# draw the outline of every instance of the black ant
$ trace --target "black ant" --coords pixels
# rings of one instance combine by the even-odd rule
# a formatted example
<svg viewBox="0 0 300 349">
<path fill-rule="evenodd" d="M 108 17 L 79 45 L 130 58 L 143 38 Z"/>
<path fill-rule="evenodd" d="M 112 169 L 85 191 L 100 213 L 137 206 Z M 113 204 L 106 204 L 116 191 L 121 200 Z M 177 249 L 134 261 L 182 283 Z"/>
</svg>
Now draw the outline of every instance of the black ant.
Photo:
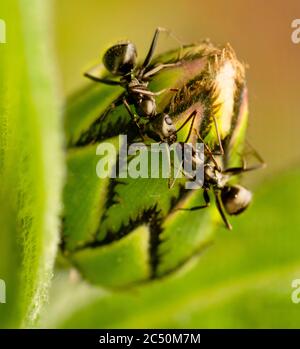
<svg viewBox="0 0 300 349">
<path fill-rule="evenodd" d="M 189 131 L 185 140 L 179 143 L 180 147 L 190 146 L 193 168 L 198 168 L 203 162 L 200 158 L 193 144 L 187 143 L 191 135 L 193 129 L 199 140 L 204 146 L 204 152 L 208 160 L 204 164 L 204 169 L 203 196 L 205 204 L 203 205 L 179 210 L 185 210 L 192 211 L 208 207 L 210 204 L 209 190 L 213 191 L 217 208 L 227 228 L 231 230 L 232 227 L 227 218 L 225 212 L 229 215 L 237 215 L 243 212 L 250 204 L 252 200 L 252 192 L 240 185 L 236 184 L 233 185 L 229 183 L 233 176 L 265 167 L 265 163 L 259 154 L 252 148 L 252 152 L 260 164 L 248 167 L 244 164 L 238 167 L 223 168 L 217 161 L 216 156 L 220 156 L 220 163 L 224 158 L 225 152 L 223 146 L 217 122 L 213 114 L 212 117 L 217 137 L 218 146 L 219 150 L 211 150 L 200 135 L 197 129 L 193 128 L 193 126 L 197 113 L 195 109 L 178 130 L 173 132 L 175 138 L 178 131 L 184 127 L 187 122 L 192 119 Z M 196 177 L 184 171 L 184 175 L 195 182 Z M 169 181 L 169 187 L 172 188 L 177 178 L 175 178 L 171 184 Z M 185 159 L 182 159 L 178 170 L 180 170 Z M 170 144 L 173 142 L 167 142 Z"/>
<path fill-rule="evenodd" d="M 226 168 L 219 164 L 215 156 L 218 155 L 225 155 L 221 144 L 220 146 L 221 152 L 213 152 L 204 141 L 197 130 L 193 129 L 199 140 L 204 144 L 204 151 L 209 160 L 204 163 L 204 171 L 203 196 L 205 204 L 189 208 L 180 208 L 179 210 L 195 211 L 196 210 L 206 208 L 210 205 L 209 189 L 213 191 L 217 208 L 221 216 L 224 223 L 229 230 L 233 229 L 227 218 L 225 212 L 229 215 L 238 215 L 247 209 L 252 200 L 252 192 L 240 185 L 236 184 L 230 184 L 230 181 L 234 176 L 261 168 L 265 167 L 266 165 L 260 155 L 252 148 L 253 155 L 260 163 L 247 168 L 243 160 L 242 166 Z M 194 146 L 189 144 L 192 148 L 191 153 L 193 165 L 197 168 L 197 164 L 202 161 L 199 157 Z M 185 172 L 184 175 L 188 178 L 195 180 L 195 177 Z M 220 141 L 217 127 L 216 127 L 217 136 Z M 222 162 L 223 158 L 222 156 L 219 161 Z"/>
<path fill-rule="evenodd" d="M 136 123 L 139 128 L 143 128 L 139 124 L 139 117 L 144 117 L 149 120 L 153 119 L 158 115 L 155 97 L 163 93 L 168 90 L 177 91 L 177 89 L 165 89 L 155 92 L 149 90 L 148 85 L 150 78 L 163 69 L 177 66 L 181 63 L 160 64 L 149 70 L 149 66 L 151 62 L 157 43 L 160 32 L 165 31 L 170 32 L 163 28 L 157 28 L 151 43 L 147 56 L 141 66 L 137 66 L 137 51 L 134 43 L 127 41 L 118 43 L 107 50 L 103 57 L 103 63 L 106 68 L 112 75 L 120 77 L 120 81 L 97 77 L 87 72 L 83 75 L 94 81 L 113 86 L 121 86 L 126 90 L 126 94 L 123 96 L 122 100 L 132 120 Z M 165 114 L 160 114 L 161 124 L 161 140 L 176 131 L 171 118 Z M 130 103 L 134 105 L 138 116 L 133 113 L 130 107 Z M 141 130 L 140 133 L 143 138 Z"/>
</svg>

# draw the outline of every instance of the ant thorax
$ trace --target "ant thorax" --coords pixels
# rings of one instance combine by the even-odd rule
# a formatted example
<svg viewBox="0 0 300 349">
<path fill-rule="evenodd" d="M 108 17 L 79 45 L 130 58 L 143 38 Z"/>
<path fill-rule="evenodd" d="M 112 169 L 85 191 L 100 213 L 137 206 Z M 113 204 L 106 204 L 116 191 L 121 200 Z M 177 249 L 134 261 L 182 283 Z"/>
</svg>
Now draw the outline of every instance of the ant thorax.
<svg viewBox="0 0 300 349">
<path fill-rule="evenodd" d="M 131 100 L 134 105 L 139 116 L 149 118 L 156 116 L 156 104 L 155 99 L 148 91 L 148 82 L 144 82 L 134 77 L 128 84 L 127 82 L 126 88 L 128 96 L 128 100 Z"/>
<path fill-rule="evenodd" d="M 230 176 L 223 173 L 222 172 L 222 165 L 218 167 L 211 161 L 208 162 L 204 164 L 204 175 L 205 183 L 212 187 L 216 189 L 222 189 L 227 183 L 230 177 Z"/>
<path fill-rule="evenodd" d="M 132 89 L 133 88 L 139 87 L 140 88 L 147 88 L 148 84 L 148 82 L 144 82 L 140 81 L 136 78 L 135 77 L 131 79 L 127 86 L 128 86 L 128 90 Z"/>
</svg>

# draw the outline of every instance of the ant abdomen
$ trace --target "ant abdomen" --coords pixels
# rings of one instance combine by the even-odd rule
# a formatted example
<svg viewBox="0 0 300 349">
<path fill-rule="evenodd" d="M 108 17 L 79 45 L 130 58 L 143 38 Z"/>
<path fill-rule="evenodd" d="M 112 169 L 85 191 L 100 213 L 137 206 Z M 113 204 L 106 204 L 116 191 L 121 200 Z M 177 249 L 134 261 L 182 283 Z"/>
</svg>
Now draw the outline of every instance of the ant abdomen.
<svg viewBox="0 0 300 349">
<path fill-rule="evenodd" d="M 226 186 L 222 189 L 221 196 L 222 202 L 226 211 L 229 215 L 237 215 L 241 213 L 248 207 L 252 200 L 252 193 L 248 190 L 240 185 L 235 185 L 231 186 Z"/>
<path fill-rule="evenodd" d="M 137 57 L 137 53 L 135 45 L 128 41 L 126 42 L 121 42 L 109 48 L 106 52 L 103 57 L 103 63 L 107 70 L 112 74 L 122 76 L 127 74 L 132 71 L 136 64 Z"/>
<path fill-rule="evenodd" d="M 152 97 L 145 97 L 145 96 L 141 99 L 140 103 L 137 104 L 137 111 L 139 115 L 151 118 L 156 116 L 156 103 L 154 98 Z"/>
</svg>

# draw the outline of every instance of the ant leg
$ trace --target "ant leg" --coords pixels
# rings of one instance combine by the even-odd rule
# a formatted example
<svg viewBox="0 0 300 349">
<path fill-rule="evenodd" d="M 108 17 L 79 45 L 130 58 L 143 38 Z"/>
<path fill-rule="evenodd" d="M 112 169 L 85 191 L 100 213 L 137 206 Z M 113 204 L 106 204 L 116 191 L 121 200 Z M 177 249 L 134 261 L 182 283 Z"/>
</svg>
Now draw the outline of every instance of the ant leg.
<svg viewBox="0 0 300 349">
<path fill-rule="evenodd" d="M 180 90 L 177 88 L 166 88 L 168 89 L 164 89 L 156 92 L 152 92 L 153 96 L 158 96 L 168 91 L 173 92 L 177 92 Z"/>
<path fill-rule="evenodd" d="M 101 116 L 100 114 L 99 120 L 102 122 L 104 121 L 108 114 L 112 111 L 117 107 L 123 104 L 124 104 L 123 101 L 123 96 L 119 96 L 121 97 L 118 97 L 116 101 L 111 104 L 104 112 Z"/>
<path fill-rule="evenodd" d="M 204 145 L 205 150 L 206 150 L 209 155 L 210 158 L 213 162 L 216 167 L 216 170 L 220 172 L 221 172 L 221 169 L 216 160 L 214 156 L 215 155 L 207 145 L 202 138 L 199 133 L 198 130 L 194 129 L 195 132 L 198 138 Z"/>
<path fill-rule="evenodd" d="M 247 141 L 246 142 L 247 144 L 251 149 L 254 156 L 258 161 L 260 165 L 260 167 L 264 168 L 265 166 L 266 168 L 266 164 L 265 162 L 261 156 L 253 146 Z M 259 166 L 258 164 L 257 166 Z"/>
<path fill-rule="evenodd" d="M 226 174 L 237 175 L 244 172 L 247 172 L 263 168 L 267 167 L 266 166 L 266 164 L 262 158 L 255 149 L 251 146 L 253 153 L 255 157 L 259 162 L 258 164 L 248 167 L 247 167 L 245 162 L 243 158 L 243 165 L 238 167 L 234 167 L 225 169 L 225 170 L 222 172 Z"/>
<path fill-rule="evenodd" d="M 267 167 L 266 166 L 266 164 L 263 159 L 257 151 L 246 141 L 248 146 L 250 147 L 254 156 L 258 161 L 259 163 L 255 165 L 248 167 L 247 166 L 244 158 L 242 158 L 242 162 L 243 162 L 242 166 L 233 167 L 225 169 L 223 172 L 225 174 L 237 175 L 243 173 L 243 172 L 247 172 L 263 168 Z"/>
<path fill-rule="evenodd" d="M 262 168 L 263 168 L 267 165 L 265 163 L 261 163 L 263 164 L 254 165 L 250 167 L 247 168 L 246 166 L 239 167 L 235 167 L 229 168 L 223 171 L 222 173 L 225 174 L 237 175 L 246 172 L 248 172 Z"/>
<path fill-rule="evenodd" d="M 222 144 L 221 138 L 218 127 L 217 121 L 214 115 L 212 115 L 214 122 L 216 132 L 217 136 L 220 149 L 220 154 L 217 155 L 224 155 L 224 150 Z"/>
<path fill-rule="evenodd" d="M 133 113 L 128 102 L 127 101 L 125 97 L 123 97 L 123 103 L 125 106 L 133 122 L 137 124 L 138 127 L 137 119 L 137 116 Z"/>
<path fill-rule="evenodd" d="M 116 86 L 121 86 L 121 83 L 118 81 L 111 80 L 107 79 L 100 78 L 92 75 L 90 73 L 86 72 L 85 74 L 84 72 L 84 76 L 88 78 L 93 81 L 102 83 L 108 85 L 114 86 L 118 85 Z"/>
<path fill-rule="evenodd" d="M 163 69 L 179 66 L 182 63 L 180 62 L 176 63 L 162 64 L 160 64 L 152 69 L 146 72 L 143 76 L 143 78 L 148 78 L 154 75 Z"/>
<path fill-rule="evenodd" d="M 151 43 L 150 48 L 146 57 L 141 67 L 141 71 L 143 71 L 150 63 L 153 57 L 155 49 L 156 48 L 159 35 L 162 32 L 166 32 L 175 40 L 180 44 L 180 53 L 179 58 L 181 57 L 182 51 L 182 44 L 174 35 L 170 30 L 160 27 L 158 27 L 155 32 Z"/>
<path fill-rule="evenodd" d="M 178 208 L 178 210 L 189 211 L 195 211 L 201 209 L 206 208 L 210 206 L 210 198 L 208 192 L 208 191 L 209 190 L 205 189 L 203 191 L 203 196 L 205 203 L 204 205 L 195 206 L 191 208 Z"/>
<path fill-rule="evenodd" d="M 222 203 L 220 196 L 220 193 L 215 191 L 215 195 L 216 205 L 219 212 L 221 216 L 223 221 L 228 229 L 231 230 L 232 230 L 232 226 L 231 225 L 227 219 L 226 215 L 225 215 Z"/>
<path fill-rule="evenodd" d="M 144 143 L 144 137 L 139 124 L 138 123 L 137 119 L 138 119 L 137 117 L 132 111 L 129 104 L 128 103 L 125 97 L 123 97 L 123 103 L 129 114 L 132 120 L 136 125 L 138 127 L 139 133 L 140 136 Z"/>
<path fill-rule="evenodd" d="M 154 54 L 155 48 L 156 48 L 159 35 L 162 32 L 168 32 L 168 30 L 164 28 L 160 27 L 158 27 L 155 31 L 150 47 L 147 55 L 141 67 L 142 71 L 143 70 L 149 65 Z"/>
<path fill-rule="evenodd" d="M 177 179 L 178 179 L 180 171 L 182 173 L 183 173 L 182 170 L 183 161 L 181 161 L 179 166 L 178 169 L 178 170 L 174 178 L 172 177 L 171 179 L 169 176 L 168 184 L 168 188 L 171 189 L 173 188 L 175 184 Z M 170 166 L 171 168 L 171 163 Z"/>
<path fill-rule="evenodd" d="M 136 93 L 138 93 L 142 95 L 151 96 L 159 96 L 159 95 L 164 93 L 168 91 L 175 92 L 179 91 L 177 90 L 179 89 L 174 88 L 159 90 L 161 91 L 154 92 L 147 90 L 137 88 L 133 88 L 132 91 Z"/>
<path fill-rule="evenodd" d="M 195 111 L 190 115 L 194 114 L 192 118 L 191 125 L 187 136 L 184 142 L 185 143 L 187 143 L 189 139 L 193 128 L 193 123 L 194 125 L 195 118 L 197 114 L 197 111 Z"/>
</svg>

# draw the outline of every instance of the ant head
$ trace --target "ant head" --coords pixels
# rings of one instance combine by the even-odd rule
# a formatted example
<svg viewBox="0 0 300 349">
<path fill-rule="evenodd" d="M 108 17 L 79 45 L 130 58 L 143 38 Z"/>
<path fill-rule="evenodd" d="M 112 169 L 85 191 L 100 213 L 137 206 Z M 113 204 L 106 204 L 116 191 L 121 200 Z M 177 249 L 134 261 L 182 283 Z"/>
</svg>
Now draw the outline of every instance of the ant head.
<svg viewBox="0 0 300 349">
<path fill-rule="evenodd" d="M 112 74 L 122 76 L 130 73 L 136 64 L 137 54 L 136 48 L 134 44 L 128 41 L 129 42 L 121 42 L 109 48 L 106 52 L 103 57 L 103 63 L 108 71 Z"/>
<path fill-rule="evenodd" d="M 163 117 L 162 130 L 163 138 L 168 140 L 168 143 L 175 143 L 177 140 L 177 132 L 175 127 L 171 118 L 168 114 L 164 114 Z"/>
<path fill-rule="evenodd" d="M 222 202 L 226 211 L 229 215 L 237 215 L 244 211 L 249 205 L 251 203 L 252 199 L 252 194 L 250 191 L 243 187 L 239 185 L 235 185 L 231 186 L 226 186 L 222 189 L 221 196 Z"/>
</svg>

